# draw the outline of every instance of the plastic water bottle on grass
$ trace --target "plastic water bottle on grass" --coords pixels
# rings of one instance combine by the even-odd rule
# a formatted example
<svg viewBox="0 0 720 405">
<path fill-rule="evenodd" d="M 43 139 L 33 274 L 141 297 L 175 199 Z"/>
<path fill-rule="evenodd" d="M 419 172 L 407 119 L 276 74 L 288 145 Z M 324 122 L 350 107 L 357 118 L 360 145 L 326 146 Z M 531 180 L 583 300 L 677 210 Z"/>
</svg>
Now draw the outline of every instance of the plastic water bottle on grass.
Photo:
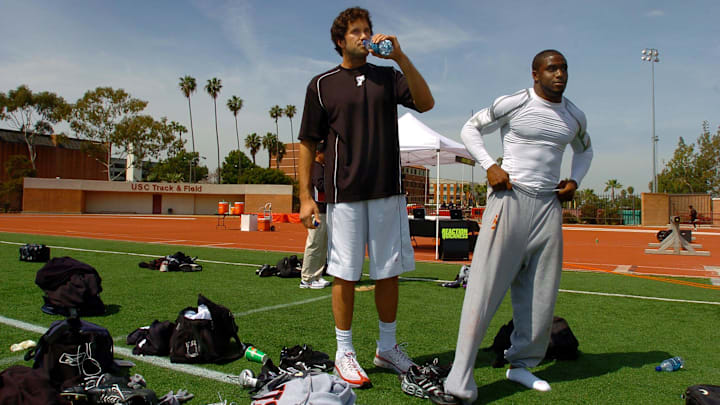
<svg viewBox="0 0 720 405">
<path fill-rule="evenodd" d="M 655 371 L 667 371 L 669 372 L 676 371 L 684 367 L 684 361 L 681 357 L 677 356 L 662 361 L 659 366 L 656 366 Z"/>
</svg>

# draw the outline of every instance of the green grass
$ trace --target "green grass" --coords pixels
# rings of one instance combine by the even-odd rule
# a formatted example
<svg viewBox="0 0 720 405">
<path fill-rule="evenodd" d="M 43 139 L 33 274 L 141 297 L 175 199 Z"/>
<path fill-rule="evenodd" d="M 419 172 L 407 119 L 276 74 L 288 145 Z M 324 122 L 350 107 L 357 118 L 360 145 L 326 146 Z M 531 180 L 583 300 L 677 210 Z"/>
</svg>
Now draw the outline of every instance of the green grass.
<svg viewBox="0 0 720 405">
<path fill-rule="evenodd" d="M 103 280 L 102 298 L 110 314 L 87 319 L 108 328 L 116 340 L 155 320 L 175 320 L 180 309 L 195 305 L 198 292 L 240 314 L 274 305 L 294 303 L 320 297 L 326 298 L 284 308 L 252 313 L 236 317 L 241 340 L 253 343 L 277 361 L 282 347 L 305 343 L 332 355 L 335 349 L 333 321 L 328 290 L 298 289 L 298 279 L 258 278 L 253 271 L 263 263 L 273 263 L 288 254 L 214 248 L 183 247 L 58 237 L 0 233 L 0 241 L 52 244 L 52 256 L 70 256 L 96 267 Z M 479 386 L 479 403 L 557 404 L 681 404 L 680 396 L 687 386 L 700 383 L 720 384 L 720 351 L 720 306 L 715 305 L 657 301 L 560 292 L 555 313 L 567 319 L 580 343 L 581 357 L 575 361 L 542 363 L 534 372 L 551 383 L 554 390 L 545 394 L 528 390 L 504 380 L 504 370 L 489 367 L 494 355 L 480 351 L 474 373 Z M 401 281 L 398 340 L 408 342 L 407 351 L 420 363 L 439 357 L 442 363 L 452 362 L 464 290 L 445 289 L 427 281 Z M 396 404 L 429 403 L 403 394 L 396 375 L 371 365 L 378 331 L 373 292 L 357 292 L 353 327 L 355 348 L 375 387 L 368 390 L 356 390 L 359 404 Z M 0 291 L 0 315 L 43 327 L 60 318 L 41 313 L 42 292 L 34 283 L 35 274 L 42 264 L 19 262 L 17 245 L 0 243 L 0 268 L 4 269 Z M 720 291 L 602 273 L 564 272 L 560 289 L 720 302 Z M 184 387 L 197 396 L 190 404 L 218 402 L 218 395 L 242 405 L 250 402 L 248 393 L 239 386 L 208 380 L 134 360 L 137 365 L 132 371 L 144 375 L 150 388 L 161 394 Z M 160 256 L 178 251 L 207 260 L 252 264 L 244 266 L 203 262 L 202 273 L 161 273 L 137 267 L 138 262 L 150 260 L 143 257 L 62 249 L 56 246 L 146 254 Z M 0 370 L 14 364 L 30 365 L 8 350 L 11 343 L 38 338 L 38 334 L 0 324 Z M 458 265 L 421 263 L 408 277 L 452 279 L 458 270 Z M 512 317 L 509 296 L 505 299 L 489 329 L 482 347 L 489 346 L 497 330 Z M 236 375 L 245 367 L 259 373 L 260 366 L 242 359 L 226 365 L 204 365 L 200 367 Z M 657 373 L 654 368 L 661 360 L 676 355 L 685 357 L 686 369 L 672 373 Z M 117 340 L 116 347 L 132 348 Z"/>
</svg>

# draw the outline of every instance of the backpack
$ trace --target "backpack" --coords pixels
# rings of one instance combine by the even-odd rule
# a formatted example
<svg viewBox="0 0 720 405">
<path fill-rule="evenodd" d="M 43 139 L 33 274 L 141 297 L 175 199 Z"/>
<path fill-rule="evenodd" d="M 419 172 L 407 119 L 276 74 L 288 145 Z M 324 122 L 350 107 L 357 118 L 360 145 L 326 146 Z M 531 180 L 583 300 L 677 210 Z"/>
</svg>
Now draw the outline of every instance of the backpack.
<svg viewBox="0 0 720 405">
<path fill-rule="evenodd" d="M 19 261 L 38 262 L 47 262 L 50 257 L 50 248 L 43 244 L 25 244 L 19 248 Z"/>
<path fill-rule="evenodd" d="M 209 300 L 200 293 L 198 299 L 198 307 L 188 307 L 180 311 L 175 323 L 175 328 L 170 339 L 170 360 L 174 363 L 211 363 L 222 364 L 233 361 L 243 356 L 246 346 L 240 340 L 237 334 L 238 329 L 231 311 L 225 307 Z M 233 347 L 231 338 L 235 339 L 238 347 Z"/>
<path fill-rule="evenodd" d="M 302 262 L 298 259 L 296 255 L 291 255 L 293 256 L 286 257 L 279 260 L 276 266 L 278 271 L 277 275 L 282 278 L 297 278 L 301 277 L 301 272 Z"/>
<path fill-rule="evenodd" d="M 720 405 L 720 386 L 714 385 L 700 384 L 702 385 L 694 385 L 687 388 L 683 396 L 686 405 Z"/>
<path fill-rule="evenodd" d="M 132 332 L 126 339 L 127 345 L 135 345 L 132 352 L 137 355 L 148 355 L 167 356 L 170 351 L 170 340 L 176 325 L 169 321 L 159 322 L 158 320 L 154 320 L 151 325 L 139 328 Z"/>
<path fill-rule="evenodd" d="M 44 405 L 65 405 L 70 403 L 60 398 L 58 391 L 52 385 L 47 375 L 44 370 L 34 369 L 25 366 L 17 365 L 8 368 L 0 373 L 0 404 Z"/>
<path fill-rule="evenodd" d="M 579 354 L 578 349 L 579 343 L 577 339 L 574 335 L 565 319 L 560 317 L 554 316 L 551 331 L 551 338 L 545 356 L 545 360 L 551 360 L 555 359 L 562 360 L 573 360 L 578 358 Z M 514 329 L 513 319 L 508 322 L 508 323 L 502 326 L 496 335 L 491 346 L 482 350 L 495 352 L 496 357 L 491 366 L 497 368 L 503 367 L 508 361 L 504 358 L 504 353 L 511 345 L 510 337 Z"/>
<path fill-rule="evenodd" d="M 304 371 L 292 375 L 283 373 L 266 383 L 256 394 L 252 395 L 253 401 L 250 405 L 289 405 L 306 404 L 329 405 L 350 405 L 355 403 L 356 395 L 347 382 L 334 375 L 315 371 Z"/>
<path fill-rule="evenodd" d="M 93 316 L 105 314 L 105 306 L 99 296 L 102 291 L 101 279 L 96 269 L 89 265 L 69 257 L 52 258 L 37 272 L 35 282 L 45 293 L 42 311 L 48 314 L 70 316 L 71 309 L 77 309 L 79 316 Z"/>
<path fill-rule="evenodd" d="M 197 257 L 193 258 L 186 255 L 182 252 L 179 251 L 172 255 L 169 255 L 155 259 L 149 262 L 140 262 L 139 267 L 144 268 L 148 268 L 152 270 L 158 270 L 164 272 L 173 272 L 177 271 L 190 272 L 201 271 L 203 267 L 195 262 Z"/>
<path fill-rule="evenodd" d="M 52 323 L 47 331 L 39 340 L 37 346 L 25 354 L 25 361 L 34 360 L 33 369 L 43 369 L 48 375 L 53 386 L 57 388 L 70 386 L 101 377 L 104 373 L 118 371 L 118 366 L 114 363 L 113 340 L 107 329 L 96 324 L 73 317 L 63 320 L 59 320 Z"/>
</svg>

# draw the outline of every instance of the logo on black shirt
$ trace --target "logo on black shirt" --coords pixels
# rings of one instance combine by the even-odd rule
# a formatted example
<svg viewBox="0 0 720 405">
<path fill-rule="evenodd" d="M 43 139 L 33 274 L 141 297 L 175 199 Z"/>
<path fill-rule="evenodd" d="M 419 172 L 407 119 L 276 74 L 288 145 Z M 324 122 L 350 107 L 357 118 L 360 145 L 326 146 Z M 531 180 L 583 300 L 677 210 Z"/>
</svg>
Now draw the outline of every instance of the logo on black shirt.
<svg viewBox="0 0 720 405">
<path fill-rule="evenodd" d="M 365 80 L 365 76 L 364 75 L 360 75 L 355 77 L 356 81 L 356 85 L 357 87 L 361 87 L 363 84 Z"/>
</svg>

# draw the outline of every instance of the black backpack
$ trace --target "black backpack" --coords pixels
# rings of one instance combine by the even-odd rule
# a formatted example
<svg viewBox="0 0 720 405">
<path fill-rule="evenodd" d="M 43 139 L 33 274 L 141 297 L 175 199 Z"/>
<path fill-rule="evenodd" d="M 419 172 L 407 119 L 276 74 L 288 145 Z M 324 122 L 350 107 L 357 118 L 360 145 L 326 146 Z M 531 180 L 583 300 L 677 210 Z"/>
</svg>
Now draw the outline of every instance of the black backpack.
<svg viewBox="0 0 720 405">
<path fill-rule="evenodd" d="M 72 386 L 100 377 L 105 373 L 119 371 L 118 367 L 114 361 L 113 340 L 107 329 L 98 325 L 74 317 L 53 322 L 47 331 L 39 340 L 37 346 L 25 354 L 25 361 L 34 360 L 33 368 L 45 370 L 55 388 Z"/>
<path fill-rule="evenodd" d="M 186 317 L 186 313 L 199 311 L 197 307 L 189 307 L 180 311 L 175 323 L 175 329 L 170 340 L 170 360 L 174 363 L 209 363 L 224 364 L 235 360 L 243 356 L 246 346 L 240 340 L 237 334 L 238 329 L 231 311 L 225 307 L 209 300 L 199 293 L 198 306 L 205 305 L 210 313 L 212 319 L 190 319 Z M 232 344 L 231 339 L 234 339 L 237 345 Z"/>
<path fill-rule="evenodd" d="M 562 360 L 573 360 L 578 358 L 579 354 L 578 350 L 579 342 L 571 330 L 566 320 L 560 317 L 554 316 L 551 331 L 551 338 L 545 356 L 545 360 L 551 360 L 555 359 Z M 496 335 L 491 346 L 482 350 L 487 351 L 492 351 L 497 355 L 491 366 L 497 368 L 503 367 L 507 362 L 504 357 L 504 351 L 511 347 L 511 342 L 510 337 L 514 329 L 514 324 L 512 319 L 508 323 L 502 326 Z"/>
<path fill-rule="evenodd" d="M 720 386 L 703 384 L 701 385 L 694 385 L 687 388 L 683 396 L 686 405 L 720 405 Z"/>
<path fill-rule="evenodd" d="M 70 316 L 71 309 L 76 309 L 79 316 L 93 316 L 105 314 L 105 306 L 99 296 L 102 291 L 102 281 L 96 269 L 91 266 L 70 257 L 57 257 L 52 259 L 37 272 L 35 282 L 45 293 L 42 311 L 48 314 Z"/>
<path fill-rule="evenodd" d="M 23 261 L 34 262 L 47 262 L 50 258 L 50 248 L 43 244 L 25 244 L 19 248 L 19 260 Z"/>
<path fill-rule="evenodd" d="M 286 257 L 279 260 L 276 267 L 278 271 L 277 276 L 284 278 L 297 278 L 301 277 L 301 270 L 302 262 L 298 259 L 296 255 L 291 255 L 293 256 Z"/>
<path fill-rule="evenodd" d="M 136 345 L 133 349 L 133 354 L 140 355 L 148 355 L 167 356 L 170 351 L 170 340 L 176 325 L 169 321 L 161 322 L 155 319 L 150 326 L 142 327 L 137 329 L 130 334 L 126 339 L 127 345 Z"/>
<path fill-rule="evenodd" d="M 3 370 L 0 374 L 0 404 L 44 405 L 69 405 L 70 403 L 62 399 L 56 389 L 51 385 L 48 377 L 44 370 L 34 369 L 25 366 L 17 365 Z"/>
</svg>

